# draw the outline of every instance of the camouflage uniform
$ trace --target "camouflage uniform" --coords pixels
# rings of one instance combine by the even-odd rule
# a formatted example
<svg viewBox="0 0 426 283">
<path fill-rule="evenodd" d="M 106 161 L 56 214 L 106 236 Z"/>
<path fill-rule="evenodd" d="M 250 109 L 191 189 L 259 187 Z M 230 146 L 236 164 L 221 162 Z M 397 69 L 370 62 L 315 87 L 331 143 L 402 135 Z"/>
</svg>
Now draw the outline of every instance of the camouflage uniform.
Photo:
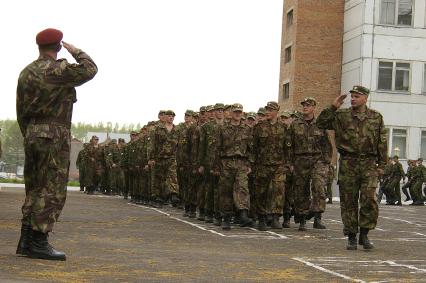
<svg viewBox="0 0 426 283">
<path fill-rule="evenodd" d="M 400 182 L 403 177 L 405 180 L 405 174 L 402 165 L 399 161 L 397 161 L 393 164 L 392 164 L 390 169 L 391 171 L 391 177 L 388 184 L 387 189 L 388 193 L 389 192 L 390 201 L 393 205 L 396 201 L 398 204 L 402 204 L 401 197 Z"/>
<path fill-rule="evenodd" d="M 179 187 L 184 206 L 185 206 L 185 211 L 188 212 L 191 210 L 195 210 L 196 204 L 196 199 L 194 199 L 194 195 L 191 191 L 191 183 L 192 167 L 191 161 L 192 139 L 192 135 L 195 128 L 192 123 L 183 123 L 180 127 L 178 136 L 177 153 L 177 159 Z"/>
<path fill-rule="evenodd" d="M 113 141 L 110 146 L 110 149 L 107 156 L 106 163 L 110 173 L 109 176 L 110 181 L 109 181 L 112 194 L 116 195 L 120 193 L 120 189 L 122 188 L 122 173 L 121 166 L 122 158 L 120 149 L 115 141 Z"/>
<path fill-rule="evenodd" d="M 154 168 L 155 172 L 151 195 L 157 202 L 162 203 L 170 198 L 179 196 L 179 188 L 177 180 L 176 147 L 177 149 L 178 136 L 174 125 L 170 132 L 167 128 L 165 123 L 159 123 L 155 128 L 152 133 L 151 141 L 152 147 L 149 155 L 150 159 L 155 161 L 155 165 Z"/>
<path fill-rule="evenodd" d="M 412 185 L 410 188 L 410 193 L 413 201 L 413 205 L 422 205 L 424 201 L 424 198 L 422 194 L 422 186 L 426 179 L 426 168 L 421 164 L 416 165 L 412 170 Z"/>
<path fill-rule="evenodd" d="M 70 132 L 73 103 L 77 101 L 75 87 L 79 86 L 93 78 L 97 72 L 97 67 L 91 58 L 81 50 L 76 50 L 73 55 L 78 64 L 69 64 L 65 59 L 55 60 L 48 56 L 42 55 L 35 61 L 30 64 L 21 72 L 18 80 L 16 106 L 17 110 L 17 119 L 24 139 L 25 157 L 25 179 L 26 197 L 22 210 L 23 214 L 22 225 L 31 225 L 33 230 L 45 233 L 51 231 L 60 214 L 65 203 L 66 195 L 66 186 L 68 177 L 70 161 Z"/>
<path fill-rule="evenodd" d="M 334 130 L 337 150 L 340 154 L 340 162 L 338 180 L 341 203 L 341 214 L 344 227 L 343 231 L 345 235 L 354 234 L 358 233 L 358 227 L 369 229 L 375 229 L 378 217 L 378 207 L 375 197 L 375 193 L 378 182 L 377 163 L 379 168 L 383 168 L 387 162 L 387 145 L 386 134 L 382 115 L 377 111 L 367 108 L 365 112 L 357 112 L 351 108 L 337 110 L 334 106 L 330 106 L 322 111 L 317 120 L 317 126 L 322 129 L 327 129 Z"/>
<path fill-rule="evenodd" d="M 87 151 L 88 143 L 83 144 L 83 148 L 78 154 L 76 162 L 76 166 L 79 171 L 79 176 L 80 190 L 83 191 L 84 191 L 86 177 L 87 165 Z"/>
<path fill-rule="evenodd" d="M 253 129 L 253 145 L 254 159 L 255 177 L 256 199 L 256 209 L 259 220 L 267 216 L 265 215 L 273 215 L 279 218 L 282 215 L 285 195 L 285 183 L 289 154 L 289 147 L 290 145 L 286 128 L 282 123 L 277 122 L 273 124 L 268 120 L 264 120 L 259 122 Z"/>
<path fill-rule="evenodd" d="M 249 210 L 250 206 L 250 197 L 248 189 L 248 175 L 250 163 L 253 159 L 252 154 L 252 140 L 251 129 L 241 121 L 239 125 L 233 125 L 231 122 L 225 123 L 220 128 L 218 132 L 218 148 L 217 153 L 219 158 L 215 162 L 215 171 L 220 172 L 219 187 L 219 195 L 220 211 L 225 219 L 229 218 L 233 213 L 234 204 L 237 210 Z"/>
</svg>

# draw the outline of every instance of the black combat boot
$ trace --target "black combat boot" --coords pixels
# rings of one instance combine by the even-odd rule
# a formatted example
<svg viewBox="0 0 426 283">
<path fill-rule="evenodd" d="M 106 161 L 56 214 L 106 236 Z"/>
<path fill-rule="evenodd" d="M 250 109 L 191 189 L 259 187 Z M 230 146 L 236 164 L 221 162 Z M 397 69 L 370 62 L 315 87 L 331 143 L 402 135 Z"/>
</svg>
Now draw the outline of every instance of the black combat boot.
<svg viewBox="0 0 426 283">
<path fill-rule="evenodd" d="M 280 215 L 278 214 L 273 214 L 272 217 L 271 229 L 281 230 L 282 228 L 282 227 L 279 221 Z"/>
<path fill-rule="evenodd" d="M 299 226 L 298 230 L 301 231 L 305 231 L 307 230 L 306 226 L 306 222 L 305 215 L 299 215 Z"/>
<path fill-rule="evenodd" d="M 213 223 L 213 216 L 211 212 L 207 212 L 209 213 L 206 213 L 205 220 L 206 223 Z"/>
<path fill-rule="evenodd" d="M 80 186 L 80 191 L 84 192 L 84 186 Z"/>
<path fill-rule="evenodd" d="M 197 219 L 200 221 L 205 221 L 205 214 L 204 209 L 201 209 L 200 207 L 198 217 Z"/>
<path fill-rule="evenodd" d="M 30 243 L 29 252 L 28 256 L 32 258 L 44 259 L 51 260 L 58 260 L 65 261 L 66 257 L 65 253 L 57 251 L 48 243 L 48 234 L 32 230 L 32 238 Z"/>
<path fill-rule="evenodd" d="M 285 213 L 283 216 L 284 218 L 282 226 L 284 228 L 290 228 L 290 221 L 291 217 L 289 213 Z"/>
<path fill-rule="evenodd" d="M 240 227 L 249 227 L 253 225 L 252 221 L 248 216 L 248 210 L 244 209 L 243 209 L 239 211 L 240 221 Z"/>
<path fill-rule="evenodd" d="M 267 216 L 266 214 L 266 220 L 265 218 L 266 224 L 269 228 L 270 227 L 271 227 L 273 219 L 273 215 L 272 214 L 268 214 Z"/>
<path fill-rule="evenodd" d="M 29 251 L 29 247 L 31 242 L 32 230 L 32 229 L 31 225 L 28 225 L 22 224 L 21 229 L 21 235 L 18 244 L 16 252 L 16 254 L 23 255 L 28 255 Z"/>
<path fill-rule="evenodd" d="M 327 202 L 327 204 L 333 204 L 332 198 L 329 198 Z"/>
<path fill-rule="evenodd" d="M 326 229 L 326 228 L 325 224 L 324 226 L 321 220 L 321 215 L 323 214 L 319 213 L 316 213 L 315 216 L 314 221 L 313 228 L 318 229 Z"/>
<path fill-rule="evenodd" d="M 266 216 L 264 215 L 259 215 L 258 218 L 258 230 L 261 231 L 266 231 L 268 230 L 266 222 Z"/>
<path fill-rule="evenodd" d="M 213 224 L 216 226 L 221 226 L 222 222 L 222 218 L 220 213 L 215 213 L 215 218 L 214 216 Z"/>
<path fill-rule="evenodd" d="M 225 215 L 223 222 L 221 224 L 222 229 L 225 230 L 230 230 L 231 228 L 230 222 L 231 220 L 231 216 L 227 215 L 226 217 Z"/>
<path fill-rule="evenodd" d="M 171 194 L 170 201 L 173 207 L 177 207 L 179 205 L 180 201 L 179 197 L 175 194 L 173 194 L 175 193 Z"/>
<path fill-rule="evenodd" d="M 196 218 L 196 207 L 191 205 L 190 204 L 188 216 L 190 218 Z"/>
<path fill-rule="evenodd" d="M 368 236 L 369 229 L 367 228 L 360 228 L 360 234 L 359 241 L 359 245 L 363 245 L 363 248 L 367 250 L 373 249 L 374 247 L 372 243 L 369 240 L 367 234 Z"/>
<path fill-rule="evenodd" d="M 349 233 L 348 236 L 348 241 L 346 249 L 349 250 L 357 250 L 357 242 L 356 233 Z"/>
</svg>

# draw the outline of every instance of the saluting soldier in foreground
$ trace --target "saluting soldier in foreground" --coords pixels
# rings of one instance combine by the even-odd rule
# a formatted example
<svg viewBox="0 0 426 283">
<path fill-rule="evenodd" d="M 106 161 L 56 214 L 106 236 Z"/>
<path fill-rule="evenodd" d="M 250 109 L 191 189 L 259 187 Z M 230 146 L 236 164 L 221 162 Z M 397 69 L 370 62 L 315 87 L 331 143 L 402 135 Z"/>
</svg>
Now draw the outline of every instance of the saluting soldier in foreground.
<svg viewBox="0 0 426 283">
<path fill-rule="evenodd" d="M 386 134 L 382 115 L 378 112 L 368 108 L 366 104 L 370 90 L 362 86 L 354 86 L 351 92 L 351 107 L 347 109 L 339 109 L 347 95 L 343 94 L 336 98 L 331 106 L 323 110 L 317 119 L 317 127 L 335 131 L 336 148 L 340 154 L 340 162 L 338 178 L 341 203 L 340 201 L 342 219 L 344 227 L 344 235 L 348 236 L 347 250 L 357 250 L 357 233 L 360 232 L 359 244 L 363 246 L 365 250 L 374 248 L 367 236 L 368 232 L 376 227 L 378 216 L 378 205 L 375 199 L 375 193 L 378 182 L 378 177 L 383 174 L 383 169 L 387 162 L 387 145 Z"/>
<path fill-rule="evenodd" d="M 65 203 L 70 160 L 70 133 L 73 103 L 77 101 L 75 87 L 79 86 L 92 79 L 97 72 L 97 67 L 93 60 L 84 52 L 70 44 L 62 42 L 63 33 L 55 29 L 46 29 L 37 34 L 36 40 L 40 53 L 39 58 L 27 66 L 20 74 L 17 89 L 17 119 L 24 139 L 25 157 L 25 181 L 26 197 L 22 210 L 23 216 L 22 221 L 21 236 L 16 253 L 31 256 L 29 257 L 56 260 L 65 260 L 65 254 L 54 249 L 48 242 L 48 233 L 52 231 L 54 224 L 57 220 Z M 57 60 L 57 55 L 63 45 L 78 63 L 70 64 L 64 59 Z"/>
</svg>

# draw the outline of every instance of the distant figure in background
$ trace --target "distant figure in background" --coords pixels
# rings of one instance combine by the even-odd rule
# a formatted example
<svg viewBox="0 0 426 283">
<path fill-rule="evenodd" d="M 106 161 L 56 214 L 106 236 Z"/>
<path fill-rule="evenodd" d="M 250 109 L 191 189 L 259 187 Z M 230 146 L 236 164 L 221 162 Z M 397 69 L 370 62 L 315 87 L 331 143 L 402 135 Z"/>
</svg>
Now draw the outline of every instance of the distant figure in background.
<svg viewBox="0 0 426 283">
<path fill-rule="evenodd" d="M 48 233 L 52 231 L 54 224 L 57 220 L 65 203 L 67 183 L 70 161 L 70 133 L 73 104 L 77 101 L 75 87 L 79 86 L 92 79 L 97 72 L 97 66 L 87 54 L 72 45 L 62 41 L 63 33 L 55 29 L 46 29 L 37 34 L 36 39 L 40 54 L 39 58 L 27 66 L 20 74 L 18 81 L 16 103 L 18 124 L 24 138 L 25 160 L 25 165 L 24 169 L 26 197 L 22 210 L 23 216 L 22 221 L 21 234 L 16 253 L 34 258 L 57 260 L 65 260 L 65 254 L 54 249 L 48 242 Z M 78 64 L 70 64 L 64 59 L 57 60 L 57 55 L 63 46 L 75 59 Z"/>
</svg>

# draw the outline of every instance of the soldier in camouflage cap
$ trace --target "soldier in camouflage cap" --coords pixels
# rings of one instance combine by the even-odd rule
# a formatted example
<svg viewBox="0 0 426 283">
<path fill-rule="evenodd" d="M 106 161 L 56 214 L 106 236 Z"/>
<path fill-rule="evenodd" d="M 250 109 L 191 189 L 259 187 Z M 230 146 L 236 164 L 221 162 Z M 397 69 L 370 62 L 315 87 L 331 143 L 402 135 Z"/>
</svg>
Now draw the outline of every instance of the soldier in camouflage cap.
<svg viewBox="0 0 426 283">
<path fill-rule="evenodd" d="M 253 128 L 256 123 L 256 113 L 254 112 L 248 112 L 246 115 L 246 124 L 251 128 Z"/>
<path fill-rule="evenodd" d="M 248 175 L 251 171 L 249 162 L 253 160 L 251 149 L 252 140 L 251 129 L 240 120 L 243 114 L 243 106 L 240 104 L 234 104 L 232 107 L 232 117 L 231 121 L 222 125 L 219 129 L 218 133 L 217 158 L 215 159 L 214 172 L 220 172 L 219 186 L 219 192 L 220 208 L 223 218 L 222 229 L 226 230 L 230 230 L 230 221 L 234 211 L 234 205 L 240 217 L 240 226 L 249 226 L 253 223 L 248 217 L 248 211 L 250 207 L 250 197 L 248 187 Z"/>
<path fill-rule="evenodd" d="M 370 109 L 366 106 L 370 90 L 362 86 L 354 86 L 351 92 L 351 108 L 339 110 L 348 94 L 340 95 L 334 100 L 333 104 L 322 111 L 317 120 L 317 127 L 324 129 L 334 130 L 337 150 L 340 154 L 340 161 L 338 178 L 341 204 L 341 212 L 344 229 L 344 235 L 348 236 L 347 250 L 357 250 L 357 234 L 360 230 L 359 244 L 363 245 L 364 249 L 372 249 L 373 247 L 368 238 L 368 232 L 376 227 L 378 216 L 378 205 L 375 198 L 375 194 L 378 182 L 378 177 L 383 174 L 383 170 L 387 162 L 387 139 L 382 115 L 377 111 Z"/>
<path fill-rule="evenodd" d="M 264 107 L 260 107 L 257 112 L 257 122 L 262 121 L 266 119 L 266 109 Z"/>
<path fill-rule="evenodd" d="M 303 116 L 302 118 L 296 118 L 292 123 L 289 129 L 292 147 L 292 164 L 294 168 L 294 201 L 296 213 L 300 219 L 299 231 L 306 231 L 306 221 L 313 213 L 315 217 L 314 228 L 319 229 L 326 229 L 322 223 L 321 216 L 325 209 L 325 190 L 328 171 L 328 166 L 331 160 L 331 146 L 326 131 L 317 127 L 314 114 L 316 102 L 312 97 L 307 97 L 301 101 Z"/>
<path fill-rule="evenodd" d="M 62 41 L 62 32 L 55 29 L 48 29 L 39 33 L 36 38 L 40 54 L 39 58 L 27 66 L 19 75 L 16 100 L 17 120 L 24 139 L 25 153 L 25 170 L 26 198 L 22 209 L 23 213 L 21 235 L 16 254 L 25 254 L 31 257 L 55 260 L 65 260 L 65 254 L 54 250 L 48 243 L 47 238 L 59 216 L 65 203 L 67 182 L 69 170 L 70 146 L 70 133 L 73 104 L 77 101 L 75 87 L 82 85 L 93 78 L 97 72 L 97 67 L 93 60 L 84 52 L 70 44 Z M 57 56 L 62 46 L 73 56 L 78 64 L 70 64 L 64 59 L 57 60 Z"/>
</svg>

